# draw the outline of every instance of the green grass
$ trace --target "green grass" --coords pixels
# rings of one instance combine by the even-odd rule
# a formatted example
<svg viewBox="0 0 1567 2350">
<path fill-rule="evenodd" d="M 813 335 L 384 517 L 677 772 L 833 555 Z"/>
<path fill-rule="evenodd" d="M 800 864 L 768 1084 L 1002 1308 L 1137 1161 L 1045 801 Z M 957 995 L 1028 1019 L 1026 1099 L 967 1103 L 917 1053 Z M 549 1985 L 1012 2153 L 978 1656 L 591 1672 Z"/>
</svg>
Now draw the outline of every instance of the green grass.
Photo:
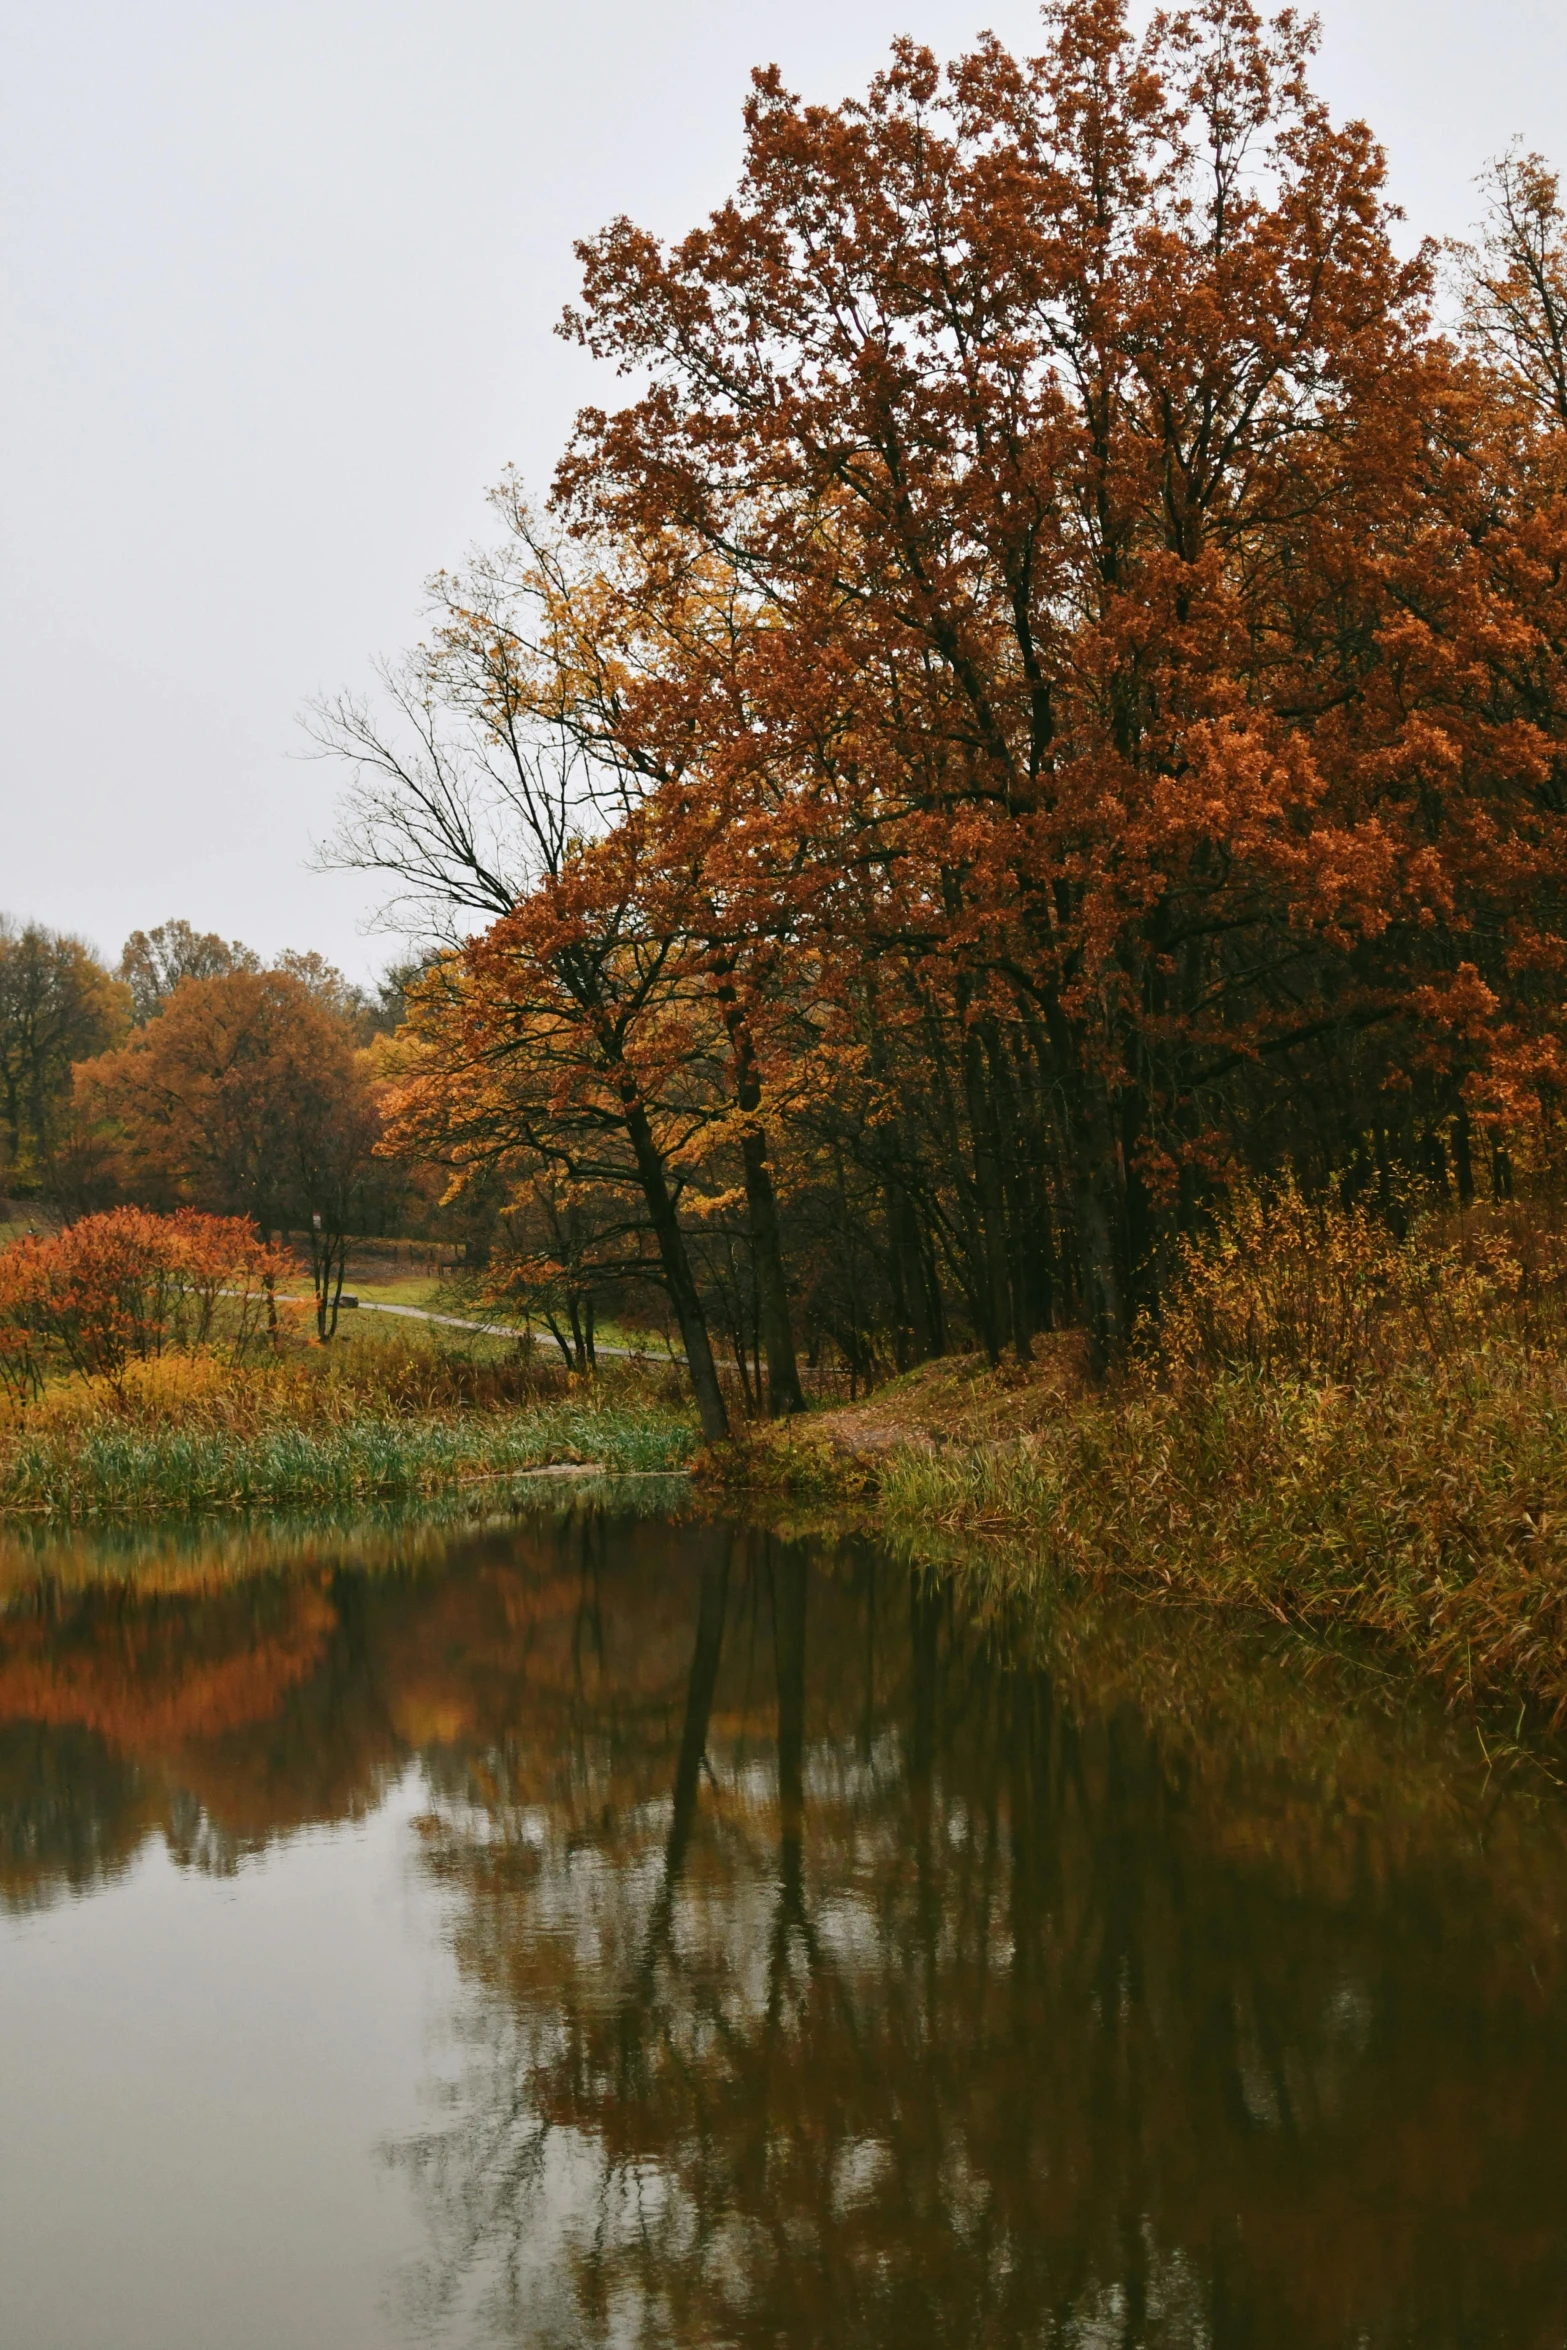
<svg viewBox="0 0 1567 2350">
<path fill-rule="evenodd" d="M 549 1464 L 597 1463 L 616 1474 L 668 1471 L 682 1467 L 694 1447 L 694 1430 L 678 1410 L 620 1400 L 610 1404 L 544 1403 L 515 1412 L 406 1418 L 372 1414 L 328 1427 L 273 1426 L 246 1434 L 202 1428 L 117 1426 L 100 1422 L 79 1430 L 21 1431 L 0 1456 L 0 1511 L 75 1520 L 106 1514 L 177 1510 L 221 1511 L 427 1494 L 471 1482 L 494 1481 Z"/>
<path fill-rule="evenodd" d="M 0 1208 L 0 1248 L 34 1234 L 51 1235 L 57 1228 L 58 1219 L 51 1213 L 32 1203 L 13 1203 L 9 1214 Z"/>
<path fill-rule="evenodd" d="M 351 1274 L 345 1283 L 345 1290 L 369 1307 L 385 1305 L 411 1309 L 420 1314 L 448 1315 L 471 1324 L 495 1323 L 510 1326 L 504 1312 L 470 1296 L 448 1276 L 370 1277 L 361 1280 Z M 625 1327 L 610 1319 L 596 1323 L 596 1343 L 602 1347 L 627 1350 L 661 1360 L 667 1350 L 659 1332 Z M 340 1337 L 375 1339 L 379 1332 L 405 1317 L 346 1311 L 339 1320 Z M 560 1360 L 558 1346 L 545 1324 L 535 1321 L 532 1338 L 542 1360 L 553 1363 Z M 512 1345 L 513 1336 L 486 1340 L 472 1333 L 478 1346 Z M 308 1279 L 297 1285 L 298 1295 L 308 1295 Z"/>
<path fill-rule="evenodd" d="M 465 1311 L 448 1302 L 451 1295 L 449 1284 L 440 1276 L 418 1275 L 404 1278 L 375 1276 L 361 1279 L 351 1275 L 345 1282 L 345 1291 L 359 1298 L 407 1306 L 425 1311 Z M 488 1317 L 474 1313 L 473 1319 L 484 1319 Z M 347 1324 L 352 1327 L 351 1312 Z"/>
</svg>

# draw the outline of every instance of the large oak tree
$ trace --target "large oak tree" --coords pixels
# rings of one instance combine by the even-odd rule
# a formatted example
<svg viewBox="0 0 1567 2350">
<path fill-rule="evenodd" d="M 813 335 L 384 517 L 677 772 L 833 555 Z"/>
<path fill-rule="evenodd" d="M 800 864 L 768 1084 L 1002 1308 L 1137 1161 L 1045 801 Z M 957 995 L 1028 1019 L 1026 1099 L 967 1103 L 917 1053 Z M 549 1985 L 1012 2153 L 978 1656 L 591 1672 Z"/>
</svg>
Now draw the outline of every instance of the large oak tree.
<svg viewBox="0 0 1567 2350">
<path fill-rule="evenodd" d="M 956 1035 L 953 1079 L 1003 1157 L 1009 1098 L 1049 1102 L 1090 1326 L 1108 1355 L 1152 1296 L 1167 1208 L 1267 1099 L 1258 1071 L 1305 1087 L 1324 1047 L 1374 1091 L 1395 1083 L 1439 1025 L 1454 1087 L 1523 1041 L 1499 985 L 1519 964 L 1501 865 L 1554 886 L 1536 795 L 1558 759 L 1557 644 L 1532 607 L 1560 547 L 1554 485 L 1497 473 L 1485 375 L 1429 330 L 1427 261 L 1396 253 L 1379 149 L 1363 124 L 1335 125 L 1308 85 L 1309 31 L 1286 16 L 1267 29 L 1243 0 L 1209 0 L 1134 37 L 1119 0 L 1075 0 L 1049 12 L 1043 53 L 1018 61 L 991 40 L 947 70 L 909 43 L 861 103 L 804 107 L 771 71 L 755 77 L 741 186 L 708 223 L 668 249 L 624 219 L 586 246 L 582 341 L 644 381 L 628 406 L 583 415 L 557 493 L 575 527 L 654 554 L 674 537 L 728 566 L 763 613 L 753 703 L 774 763 L 853 776 L 844 820 L 889 882 L 856 956 L 902 952 Z M 1011 1223 L 1000 1176 L 979 1185 L 979 1218 Z M 635 677 L 622 694 L 627 727 L 643 723 Z M 1017 1296 L 995 1306 L 1026 1339 Z"/>
</svg>

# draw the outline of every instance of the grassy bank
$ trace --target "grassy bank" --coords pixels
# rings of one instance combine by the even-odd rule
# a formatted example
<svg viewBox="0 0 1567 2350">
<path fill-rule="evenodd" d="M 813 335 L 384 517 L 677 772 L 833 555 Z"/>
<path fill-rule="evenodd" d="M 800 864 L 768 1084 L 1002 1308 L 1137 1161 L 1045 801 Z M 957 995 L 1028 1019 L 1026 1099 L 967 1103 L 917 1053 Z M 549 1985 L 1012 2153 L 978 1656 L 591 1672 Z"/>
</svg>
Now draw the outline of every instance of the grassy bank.
<svg viewBox="0 0 1567 2350">
<path fill-rule="evenodd" d="M 887 1454 L 879 1470 L 880 1508 L 900 1525 L 934 1524 L 991 1538 L 996 1576 L 1013 1590 L 1039 1592 L 1063 1578 L 1254 1610 L 1319 1631 L 1371 1632 L 1398 1658 L 1466 1696 L 1529 1698 L 1558 1719 L 1567 1713 L 1567 1384 L 1556 1372 L 1491 1358 L 1350 1391 L 1232 1371 L 1178 1395 L 1136 1381 L 1112 1396 L 1078 1399 L 1048 1426 L 984 1445 L 903 1445 Z"/>
<path fill-rule="evenodd" d="M 938 1528 L 980 1540 L 997 1589 L 1042 1602 L 1066 1585 L 1131 1588 L 1163 1599 L 1257 1612 L 1322 1634 L 1373 1635 L 1387 1661 L 1434 1678 L 1458 1698 L 1527 1703 L 1559 1723 L 1567 1714 L 1567 1251 L 1554 1221 L 1518 1211 L 1396 1241 L 1364 1219 L 1311 1212 L 1288 1200 L 1248 1208 L 1189 1264 L 1166 1328 L 1109 1387 L 1090 1387 L 1067 1340 L 1030 1366 L 991 1372 L 978 1363 L 932 1365 L 858 1406 L 773 1437 L 730 1475 L 823 1495 L 875 1488 L 877 1521 L 906 1535 Z"/>
<path fill-rule="evenodd" d="M 0 1426 L 0 1513 L 66 1519 L 167 1510 L 211 1511 L 334 1504 L 358 1498 L 415 1496 L 549 1466 L 599 1466 L 613 1474 L 678 1468 L 693 1449 L 693 1426 L 680 1399 L 654 1383 L 628 1377 L 578 1385 L 522 1361 L 500 1361 L 395 1336 L 356 1350 L 301 1350 L 239 1367 L 214 1357 L 180 1357 L 129 1365 L 121 1378 L 63 1380 Z"/>
</svg>

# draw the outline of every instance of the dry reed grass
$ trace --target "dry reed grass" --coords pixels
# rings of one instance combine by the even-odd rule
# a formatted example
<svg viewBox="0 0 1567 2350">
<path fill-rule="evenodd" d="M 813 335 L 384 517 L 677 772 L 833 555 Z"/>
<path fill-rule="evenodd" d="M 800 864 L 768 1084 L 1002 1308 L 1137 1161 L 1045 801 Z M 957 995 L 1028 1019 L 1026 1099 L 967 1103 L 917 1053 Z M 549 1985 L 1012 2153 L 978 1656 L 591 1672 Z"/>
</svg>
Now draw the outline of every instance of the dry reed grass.
<svg viewBox="0 0 1567 2350">
<path fill-rule="evenodd" d="M 1365 1631 L 1458 1697 L 1529 1701 L 1558 1723 L 1567 1718 L 1567 1244 L 1560 1219 L 1541 1204 L 1507 1204 L 1450 1224 L 1428 1221 L 1399 1239 L 1371 1214 L 1306 1201 L 1289 1188 L 1242 1198 L 1206 1243 L 1189 1250 L 1166 1322 L 1113 1387 L 1040 1390 L 1016 1372 L 988 1381 L 965 1430 L 950 1423 L 874 1448 L 879 1507 L 888 1522 L 988 1536 L 994 1573 L 1015 1593 L 1040 1597 L 1067 1580 L 1259 1611 L 1319 1631 Z M 853 1449 L 852 1414 L 838 1414 L 836 1445 Z M 1011 1397 L 1013 1431 L 997 1431 Z"/>
<path fill-rule="evenodd" d="M 478 1356 L 399 1332 L 357 1349 L 291 1346 L 247 1363 L 200 1351 L 129 1362 L 114 1375 L 56 1378 L 33 1402 L 0 1410 L 0 1512 L 79 1518 L 108 1513 L 336 1503 L 364 1496 L 418 1494 L 544 1465 L 601 1462 L 608 1470 L 645 1472 L 680 1466 L 691 1450 L 690 1417 L 664 1380 L 619 1375 L 579 1382 L 518 1350 Z"/>
</svg>

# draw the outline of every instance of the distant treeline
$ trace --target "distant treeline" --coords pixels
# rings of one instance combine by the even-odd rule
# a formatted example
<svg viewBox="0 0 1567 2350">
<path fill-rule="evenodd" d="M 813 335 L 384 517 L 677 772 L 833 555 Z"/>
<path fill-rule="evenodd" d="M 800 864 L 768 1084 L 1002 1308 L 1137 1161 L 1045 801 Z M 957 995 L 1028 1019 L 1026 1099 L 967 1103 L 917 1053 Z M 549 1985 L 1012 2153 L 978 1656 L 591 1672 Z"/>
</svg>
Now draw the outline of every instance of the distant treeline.
<svg viewBox="0 0 1567 2350">
<path fill-rule="evenodd" d="M 402 1016 L 401 973 L 392 971 L 374 997 L 350 985 L 318 952 L 285 952 L 269 969 L 252 949 L 172 920 L 151 932 L 134 932 L 112 974 L 80 940 L 31 924 L 0 923 L 0 1194 L 34 1198 L 65 1219 L 126 1202 L 165 1212 L 186 1208 L 249 1220 L 265 1236 L 299 1234 L 323 1299 L 340 1291 L 348 1234 L 393 1232 L 428 1221 L 441 1179 L 381 1155 L 375 1047 Z"/>
</svg>

